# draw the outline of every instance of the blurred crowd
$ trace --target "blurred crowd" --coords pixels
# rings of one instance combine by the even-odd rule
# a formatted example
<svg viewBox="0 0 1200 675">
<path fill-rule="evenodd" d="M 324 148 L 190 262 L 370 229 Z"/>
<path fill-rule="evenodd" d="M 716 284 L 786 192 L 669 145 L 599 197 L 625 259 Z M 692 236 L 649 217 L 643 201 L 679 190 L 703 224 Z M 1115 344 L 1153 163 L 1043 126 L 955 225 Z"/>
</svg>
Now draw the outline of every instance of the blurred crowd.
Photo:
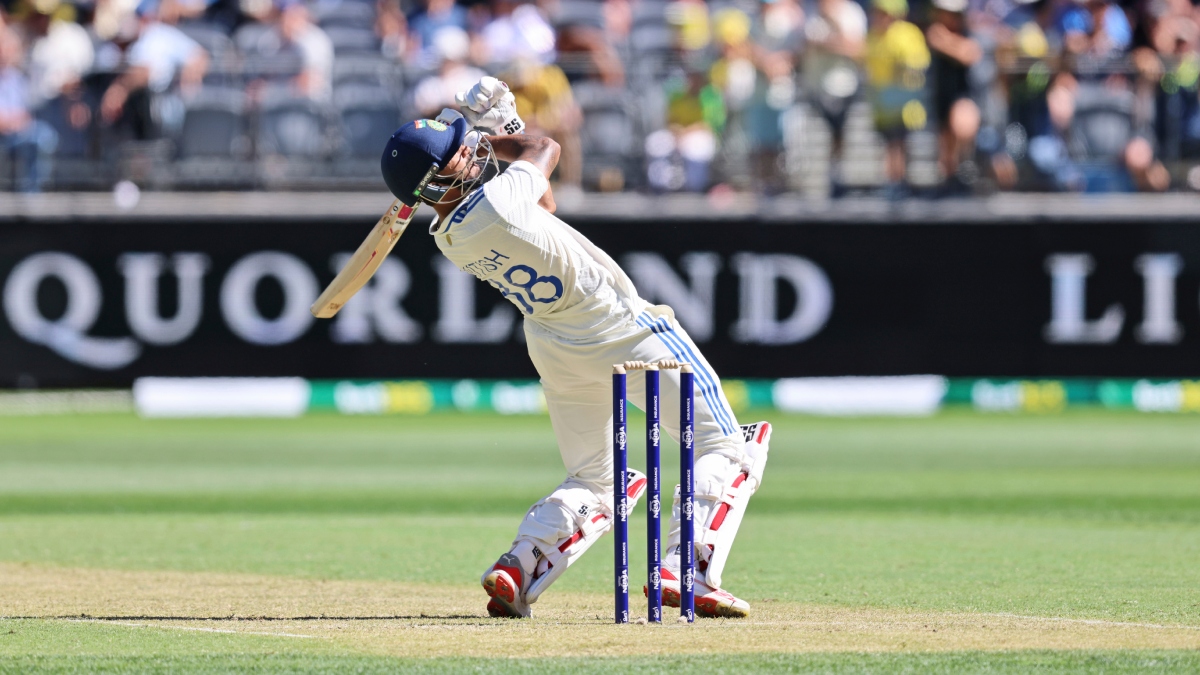
<svg viewBox="0 0 1200 675">
<path fill-rule="evenodd" d="M 291 188 L 375 185 L 378 153 L 392 130 L 406 119 L 433 115 L 486 73 L 512 85 L 529 131 L 559 139 L 564 151 L 555 179 L 562 190 L 677 192 L 724 192 L 943 196 L 1018 190 L 1095 192 L 1200 189 L 1200 7 L 1184 0 L 410 0 L 0 0 L 0 190 L 103 189 L 123 179 L 152 188 Z"/>
</svg>

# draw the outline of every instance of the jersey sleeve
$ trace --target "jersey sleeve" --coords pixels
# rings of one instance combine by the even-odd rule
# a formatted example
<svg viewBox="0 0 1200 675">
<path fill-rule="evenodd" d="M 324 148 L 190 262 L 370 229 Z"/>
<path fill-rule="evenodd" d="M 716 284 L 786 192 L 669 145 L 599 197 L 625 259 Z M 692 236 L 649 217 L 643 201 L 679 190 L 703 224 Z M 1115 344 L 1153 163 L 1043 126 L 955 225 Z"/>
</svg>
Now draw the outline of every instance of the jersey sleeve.
<svg viewBox="0 0 1200 675">
<path fill-rule="evenodd" d="M 542 171 L 530 162 L 517 160 L 498 176 L 487 183 L 484 188 L 489 201 L 500 216 L 510 220 L 510 216 L 536 203 L 549 188 L 548 182 Z"/>
</svg>

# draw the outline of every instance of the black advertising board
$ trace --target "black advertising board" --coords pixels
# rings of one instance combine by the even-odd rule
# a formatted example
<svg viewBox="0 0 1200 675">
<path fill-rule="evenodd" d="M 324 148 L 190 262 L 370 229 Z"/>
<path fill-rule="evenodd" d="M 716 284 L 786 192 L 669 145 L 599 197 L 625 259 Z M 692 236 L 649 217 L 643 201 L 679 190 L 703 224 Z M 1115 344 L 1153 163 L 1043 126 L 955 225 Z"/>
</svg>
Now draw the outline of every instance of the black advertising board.
<svg viewBox="0 0 1200 675">
<path fill-rule="evenodd" d="M 622 220 L 575 218 L 572 223 L 627 268 L 645 298 L 669 304 L 720 373 L 730 377 L 861 375 L 1200 377 L 1200 222 L 1071 224 L 796 224 L 748 221 Z M 283 219 L 98 222 L 0 221 L 0 387 L 128 386 L 138 376 L 302 376 L 312 378 L 511 378 L 536 376 L 525 353 L 518 307 L 441 259 L 421 219 L 410 228 L 373 284 L 333 321 L 312 320 L 307 306 L 373 224 L 367 220 L 322 221 Z"/>
</svg>

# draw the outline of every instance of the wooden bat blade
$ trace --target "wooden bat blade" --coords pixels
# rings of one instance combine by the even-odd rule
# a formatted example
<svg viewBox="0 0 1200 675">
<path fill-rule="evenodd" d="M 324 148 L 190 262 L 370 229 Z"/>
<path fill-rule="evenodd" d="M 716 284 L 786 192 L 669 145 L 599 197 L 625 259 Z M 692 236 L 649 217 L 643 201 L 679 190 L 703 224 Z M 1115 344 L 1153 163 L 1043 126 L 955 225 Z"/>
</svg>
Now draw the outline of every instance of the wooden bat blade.
<svg viewBox="0 0 1200 675">
<path fill-rule="evenodd" d="M 372 277 L 401 236 L 416 212 L 416 207 L 409 207 L 396 199 L 351 257 L 310 308 L 310 312 L 317 318 L 332 318 L 354 294 L 358 292 Z"/>
</svg>

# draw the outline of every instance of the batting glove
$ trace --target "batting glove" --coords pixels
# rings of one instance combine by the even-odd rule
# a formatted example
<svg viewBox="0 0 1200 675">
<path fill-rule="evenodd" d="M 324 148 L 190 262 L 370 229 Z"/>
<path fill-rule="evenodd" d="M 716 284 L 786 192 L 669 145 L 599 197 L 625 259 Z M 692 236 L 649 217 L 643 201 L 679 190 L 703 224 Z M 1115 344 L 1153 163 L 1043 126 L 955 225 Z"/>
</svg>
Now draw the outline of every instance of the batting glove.
<svg viewBox="0 0 1200 675">
<path fill-rule="evenodd" d="M 459 119 L 463 119 L 464 117 L 459 111 L 452 108 L 446 107 L 436 116 L 435 120 L 449 126 Z"/>
<path fill-rule="evenodd" d="M 525 124 L 516 111 L 515 98 L 509 89 L 507 84 L 487 75 L 469 90 L 458 94 L 456 100 L 466 120 L 473 126 L 487 129 L 498 135 L 520 134 L 525 130 Z"/>
<path fill-rule="evenodd" d="M 457 110 L 450 108 L 444 108 L 435 119 L 449 126 L 459 119 L 468 119 L 468 124 L 470 124 L 470 120 Z M 465 136 L 462 143 L 474 149 L 478 146 L 479 141 L 482 136 L 480 132 L 472 128 Z M 477 125 L 470 125 L 473 127 Z"/>
</svg>

